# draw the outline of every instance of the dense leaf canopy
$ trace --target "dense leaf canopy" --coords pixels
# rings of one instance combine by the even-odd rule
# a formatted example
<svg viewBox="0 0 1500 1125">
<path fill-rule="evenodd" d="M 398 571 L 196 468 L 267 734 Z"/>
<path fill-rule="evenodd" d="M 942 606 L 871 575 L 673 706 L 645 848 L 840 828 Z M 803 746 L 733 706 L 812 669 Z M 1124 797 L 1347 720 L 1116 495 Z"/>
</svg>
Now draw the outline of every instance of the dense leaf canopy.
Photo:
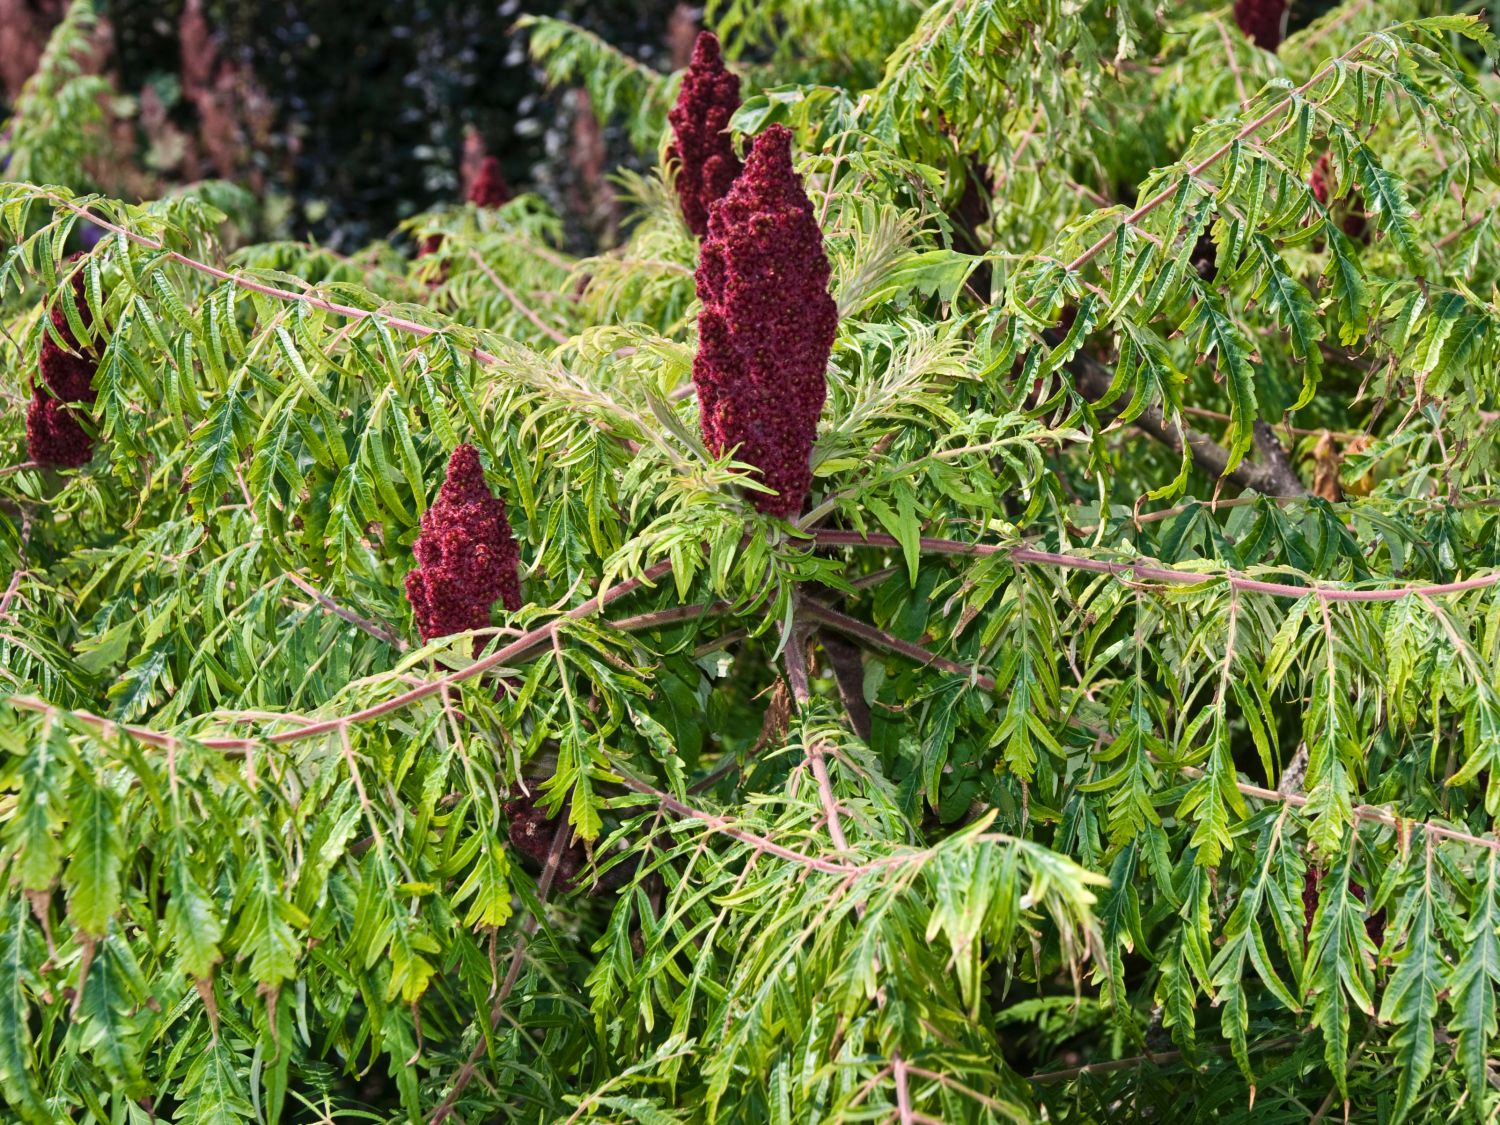
<svg viewBox="0 0 1500 1125">
<path fill-rule="evenodd" d="M 1428 0 L 1349 0 L 1266 51 L 1220 6 L 1113 0 L 719 0 L 706 13 L 741 81 L 736 147 L 784 124 L 827 253 L 838 316 L 806 504 L 789 519 L 765 514 L 758 470 L 704 445 L 692 380 L 702 290 L 669 159 L 619 180 L 635 214 L 620 245 L 575 261 L 537 196 L 433 211 L 350 258 L 302 243 L 240 245 L 241 189 L 207 182 L 143 204 L 77 193 L 100 93 L 73 61 L 90 13 L 76 3 L 0 144 L 0 396 L 0 991 L 0 1098 L 19 1121 L 722 1121 L 1491 1120 L 1500 1106 L 1494 1051 L 1500 978 L 1500 470 L 1499 121 L 1486 25 Z M 519 548 L 522 607 L 423 644 L 403 586 L 423 522 L 458 446 L 474 446 Z M 580 85 L 653 159 L 666 156 L 677 83 L 565 23 L 533 18 L 520 29 L 553 82 Z M 95 359 L 89 463 L 63 470 L 31 461 L 24 423 L 41 352 L 78 344 Z M 71 259 L 86 223 L 104 236 Z"/>
</svg>

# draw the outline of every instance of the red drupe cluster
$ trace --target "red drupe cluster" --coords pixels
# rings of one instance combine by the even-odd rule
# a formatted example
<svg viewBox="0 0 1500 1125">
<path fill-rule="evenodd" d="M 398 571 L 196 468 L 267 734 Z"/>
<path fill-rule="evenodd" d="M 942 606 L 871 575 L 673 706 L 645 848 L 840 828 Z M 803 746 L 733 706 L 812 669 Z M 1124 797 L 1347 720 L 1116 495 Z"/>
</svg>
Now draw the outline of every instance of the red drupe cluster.
<svg viewBox="0 0 1500 1125">
<path fill-rule="evenodd" d="M 826 393 L 826 368 L 837 326 L 837 307 L 828 292 L 830 269 L 817 220 L 791 160 L 791 132 L 778 124 L 757 138 L 740 177 L 712 210 L 696 276 L 702 307 L 693 376 L 700 403 L 700 425 L 706 445 L 717 456 L 737 447 L 736 459 L 753 465 L 775 495 L 755 494 L 755 504 L 763 511 L 788 518 L 800 510 L 811 483 L 810 454 Z"/>
<path fill-rule="evenodd" d="M 28 408 L 26 423 L 30 458 L 38 463 L 66 467 L 80 466 L 88 462 L 92 454 L 92 439 L 78 419 L 78 411 L 70 404 L 93 405 L 96 395 L 91 383 L 98 363 L 94 348 L 84 346 L 73 333 L 63 303 L 66 298 L 58 294 L 50 314 L 51 324 L 68 347 L 60 346 L 50 333 L 44 332 L 39 359 L 39 380 Z M 75 273 L 71 288 L 79 317 L 85 326 L 92 325 L 92 314 L 85 300 L 83 272 Z M 83 255 L 77 254 L 68 260 L 75 261 Z"/>
<path fill-rule="evenodd" d="M 1288 7 L 1287 0 L 1235 0 L 1233 7 L 1234 19 L 1240 30 L 1258 46 L 1273 53 L 1283 41 Z"/>
<path fill-rule="evenodd" d="M 1336 185 L 1336 179 L 1329 154 L 1325 152 L 1314 166 L 1309 177 L 1309 186 L 1316 200 L 1325 207 L 1331 208 L 1341 201 L 1335 200 L 1333 195 Z M 1351 238 L 1362 239 L 1366 233 L 1366 221 L 1357 202 L 1357 196 L 1346 196 L 1343 202 L 1354 204 L 1348 207 L 1341 224 L 1344 233 Z"/>
<path fill-rule="evenodd" d="M 1309 936 L 1314 923 L 1321 896 L 1321 886 L 1326 872 L 1315 866 L 1309 866 L 1305 873 L 1302 897 L 1305 917 L 1304 936 Z M 1377 948 L 1383 944 L 1386 926 L 1386 911 L 1382 908 L 1367 916 L 1365 923 L 1366 934 Z M 1348 884 L 1349 891 L 1361 903 L 1367 902 L 1366 892 L 1360 884 L 1351 879 Z"/>
<path fill-rule="evenodd" d="M 514 199 L 514 194 L 505 178 L 498 158 L 485 155 L 469 188 L 466 199 L 470 203 L 483 208 L 492 208 L 501 206 Z M 421 239 L 417 252 L 418 259 L 439 252 L 443 244 L 444 236 L 440 234 L 432 234 Z M 437 285 L 441 279 L 434 279 L 430 284 Z"/>
<path fill-rule="evenodd" d="M 501 206 L 511 201 L 514 195 L 503 174 L 498 158 L 491 156 L 485 156 L 468 192 L 466 201 L 479 207 L 492 208 Z"/>
<path fill-rule="evenodd" d="M 421 532 L 413 548 L 419 566 L 406 576 L 406 590 L 423 641 L 490 625 L 490 608 L 498 599 L 512 612 L 521 606 L 518 551 L 506 515 L 505 503 L 491 494 L 474 448 L 464 443 L 453 452 L 438 498 L 421 518 Z"/>
<path fill-rule="evenodd" d="M 510 820 L 508 837 L 512 846 L 544 868 L 548 861 L 554 835 L 560 829 L 571 836 L 571 832 L 561 819 L 561 812 L 550 818 L 539 806 L 535 796 L 523 795 L 503 803 L 502 809 Z M 574 889 L 577 877 L 587 864 L 588 856 L 585 846 L 571 838 L 560 850 L 557 861 L 556 879 L 563 889 Z"/>
<path fill-rule="evenodd" d="M 694 234 L 702 238 L 708 233 L 710 205 L 725 195 L 742 170 L 727 130 L 730 119 L 739 106 L 739 79 L 724 66 L 718 38 L 710 31 L 699 33 L 676 103 L 668 114 L 675 138 L 666 155 L 669 161 L 677 164 L 676 187 L 685 221 Z"/>
</svg>

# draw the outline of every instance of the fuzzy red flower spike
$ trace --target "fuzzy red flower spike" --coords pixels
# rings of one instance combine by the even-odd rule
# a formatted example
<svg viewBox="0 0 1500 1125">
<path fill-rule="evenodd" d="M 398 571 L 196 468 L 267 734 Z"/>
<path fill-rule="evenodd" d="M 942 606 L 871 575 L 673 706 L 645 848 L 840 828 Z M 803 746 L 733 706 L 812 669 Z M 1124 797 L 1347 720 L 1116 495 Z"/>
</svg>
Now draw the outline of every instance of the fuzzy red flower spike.
<svg viewBox="0 0 1500 1125">
<path fill-rule="evenodd" d="M 698 294 L 703 304 L 693 376 L 700 403 L 700 426 L 706 445 L 717 456 L 737 447 L 736 458 L 755 466 L 774 495 L 755 494 L 754 503 L 762 511 L 789 518 L 799 512 L 811 483 L 810 455 L 826 393 L 826 369 L 837 326 L 837 306 L 828 291 L 830 268 L 813 208 L 791 163 L 791 132 L 777 124 L 757 138 L 741 175 L 723 198 L 713 205 L 696 276 Z"/>
<path fill-rule="evenodd" d="M 669 118 L 675 139 L 667 153 L 668 162 L 677 163 L 676 187 L 685 221 L 694 234 L 703 237 L 708 233 L 709 207 L 728 191 L 742 170 L 727 130 L 730 119 L 739 106 L 739 79 L 724 66 L 718 38 L 706 30 L 698 35 L 689 67 Z"/>
<path fill-rule="evenodd" d="M 499 599 L 511 612 L 521 607 L 518 552 L 507 517 L 505 503 L 490 493 L 475 448 L 464 443 L 453 452 L 437 499 L 421 518 L 421 532 L 413 548 L 419 566 L 406 576 L 406 589 L 423 641 L 490 625 L 490 607 Z"/>
<path fill-rule="evenodd" d="M 78 467 L 90 461 L 94 442 L 79 420 L 76 406 L 91 406 L 97 396 L 92 384 L 98 361 L 96 349 L 77 340 L 68 319 L 61 295 L 54 302 L 49 316 L 53 327 L 66 346 L 61 346 L 49 331 L 43 334 L 39 357 L 39 379 L 28 408 L 26 423 L 30 459 L 39 463 L 64 467 Z M 79 318 L 86 327 L 92 325 L 92 313 L 85 299 L 84 276 L 81 270 L 74 274 L 71 286 Z M 71 264 L 84 256 L 80 252 L 67 259 Z"/>
<path fill-rule="evenodd" d="M 1285 37 L 1286 20 L 1289 4 L 1284 0 L 1235 0 L 1233 11 L 1235 21 L 1240 30 L 1259 47 L 1268 51 L 1275 52 Z"/>
<path fill-rule="evenodd" d="M 510 202 L 514 195 L 502 172 L 499 160 L 493 156 L 486 156 L 481 163 L 480 169 L 472 183 L 467 194 L 467 202 L 483 208 L 495 208 Z"/>
</svg>

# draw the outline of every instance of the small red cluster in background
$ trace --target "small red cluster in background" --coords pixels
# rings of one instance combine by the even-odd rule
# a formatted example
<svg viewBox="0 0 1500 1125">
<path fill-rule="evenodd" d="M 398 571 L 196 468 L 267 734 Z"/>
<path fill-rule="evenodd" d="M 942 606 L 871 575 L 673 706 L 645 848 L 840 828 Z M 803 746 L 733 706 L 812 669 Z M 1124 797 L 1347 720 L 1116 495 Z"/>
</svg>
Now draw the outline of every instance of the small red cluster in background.
<svg viewBox="0 0 1500 1125">
<path fill-rule="evenodd" d="M 26 423 L 29 453 L 32 460 L 41 464 L 65 467 L 81 466 L 91 459 L 93 448 L 92 438 L 79 421 L 76 406 L 91 406 L 97 396 L 91 381 L 97 368 L 97 353 L 77 339 L 68 321 L 63 295 L 58 294 L 50 314 L 51 324 L 67 347 L 60 346 L 50 333 L 44 332 L 39 359 L 39 379 L 28 409 Z M 92 326 L 92 313 L 85 299 L 83 271 L 74 274 L 71 286 L 79 317 L 85 326 Z M 83 256 L 75 254 L 67 261 L 75 262 Z"/>
<path fill-rule="evenodd" d="M 514 199 L 514 194 L 503 173 L 499 159 L 493 156 L 483 156 L 466 195 L 466 202 L 482 208 L 494 208 L 502 206 Z M 439 252 L 445 236 L 433 233 L 423 238 L 418 246 L 417 257 L 423 257 Z"/>
<path fill-rule="evenodd" d="M 1321 887 L 1325 872 L 1316 866 L 1310 866 L 1305 873 L 1302 897 L 1305 917 L 1304 936 L 1310 936 L 1320 901 Z M 1380 947 L 1383 943 L 1386 927 L 1386 911 L 1382 908 L 1367 916 L 1365 923 L 1366 934 L 1375 946 Z M 1361 903 L 1367 902 L 1366 892 L 1360 884 L 1352 880 L 1348 884 L 1349 891 Z"/>
<path fill-rule="evenodd" d="M 692 373 L 700 404 L 700 425 L 706 445 L 716 456 L 738 447 L 737 459 L 755 466 L 775 495 L 755 494 L 754 501 L 761 511 L 789 518 L 800 510 L 811 483 L 810 455 L 826 393 L 826 368 L 837 326 L 837 307 L 828 292 L 830 269 L 817 219 L 791 160 L 791 132 L 777 124 L 757 138 L 741 175 L 723 198 L 713 205 L 696 275 L 697 291 L 703 305 L 699 321 L 700 342 Z"/>
<path fill-rule="evenodd" d="M 1240 30 L 1258 46 L 1273 53 L 1280 45 L 1284 37 L 1288 7 L 1286 0 L 1235 0 L 1233 7 L 1234 19 Z"/>
<path fill-rule="evenodd" d="M 465 443 L 453 452 L 437 499 L 421 518 L 421 532 L 413 548 L 419 566 L 406 576 L 406 590 L 423 641 L 490 625 L 490 607 L 499 599 L 509 611 L 521 608 L 518 552 L 502 501 L 494 496 L 486 483 L 476 450 Z"/>
<path fill-rule="evenodd" d="M 730 119 L 740 105 L 738 77 L 725 68 L 718 39 L 711 31 L 698 34 L 688 70 L 669 118 L 675 138 L 667 153 L 668 161 L 677 165 L 676 188 L 686 224 L 700 238 L 708 234 L 710 205 L 727 193 L 742 170 L 727 130 Z"/>
<path fill-rule="evenodd" d="M 509 819 L 508 838 L 513 847 L 545 869 L 548 860 L 554 836 L 559 830 L 568 831 L 559 814 L 549 817 L 539 806 L 535 796 L 522 795 L 503 803 L 503 811 Z M 557 860 L 556 877 L 562 889 L 574 889 L 579 874 L 588 863 L 588 855 L 584 845 L 570 836 L 569 841 L 560 848 Z"/>
<path fill-rule="evenodd" d="M 513 200 L 514 194 L 504 176 L 498 158 L 491 156 L 485 156 L 467 194 L 467 201 L 479 207 L 488 208 L 499 207 Z"/>
<path fill-rule="evenodd" d="M 1330 207 L 1339 202 L 1333 198 L 1336 181 L 1329 154 L 1325 152 L 1314 166 L 1309 177 L 1309 186 L 1317 201 L 1325 207 Z M 1366 233 L 1366 220 L 1359 206 L 1351 206 L 1340 224 L 1345 234 L 1351 238 L 1362 239 Z M 1346 196 L 1343 202 L 1351 202 L 1351 197 Z"/>
</svg>

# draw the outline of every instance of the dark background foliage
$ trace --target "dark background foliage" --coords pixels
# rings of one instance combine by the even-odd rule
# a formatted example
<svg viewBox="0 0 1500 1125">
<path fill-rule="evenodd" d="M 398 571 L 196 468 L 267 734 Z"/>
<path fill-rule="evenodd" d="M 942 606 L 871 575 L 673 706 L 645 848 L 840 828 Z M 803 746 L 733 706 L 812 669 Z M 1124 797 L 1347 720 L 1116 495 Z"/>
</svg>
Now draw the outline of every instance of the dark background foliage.
<svg viewBox="0 0 1500 1125">
<path fill-rule="evenodd" d="M 513 25 L 522 14 L 558 16 L 578 24 L 648 65 L 667 72 L 683 65 L 703 9 L 673 0 L 387 0 L 296 0 L 274 5 L 202 0 L 199 37 L 190 28 L 186 0 L 101 0 L 101 66 L 128 100 L 135 135 L 115 140 L 158 176 L 147 197 L 162 186 L 215 174 L 247 183 L 264 198 L 260 236 L 308 237 L 345 251 L 391 235 L 403 218 L 461 197 L 465 131 L 474 129 L 488 152 L 498 156 L 512 185 L 541 193 L 564 216 L 568 249 L 581 253 L 613 242 L 621 215 L 605 180 L 611 170 L 640 163 L 619 126 L 597 120 L 581 90 L 548 91 Z M 12 37 L 10 69 L 21 75 L 63 8 L 52 0 L 0 0 Z M 235 71 L 219 108 L 194 93 L 193 66 L 207 73 Z M 1288 28 L 1295 31 L 1334 6 L 1330 0 L 1300 0 L 1292 5 Z M 237 150 L 232 161 L 211 159 L 217 143 Z"/>
<path fill-rule="evenodd" d="M 460 197 L 465 130 L 473 128 L 518 188 L 539 191 L 566 216 L 569 241 L 579 250 L 598 243 L 615 223 L 603 178 L 608 169 L 635 159 L 618 130 L 596 124 L 591 108 L 577 91 L 547 92 L 512 26 L 523 13 L 566 17 L 663 71 L 677 65 L 672 39 L 691 44 L 678 25 L 695 22 L 699 12 L 669 0 L 505 0 L 493 4 L 464 0 L 299 0 L 273 5 L 206 0 L 200 11 L 209 37 L 193 39 L 182 0 L 103 0 L 101 62 L 120 93 L 133 99 L 134 142 L 144 160 L 166 183 L 225 173 L 279 199 L 262 217 L 270 233 L 313 238 L 346 250 L 389 235 L 402 218 Z M 0 6 L 18 40 L 13 56 L 37 52 L 62 9 L 48 0 L 13 0 Z M 221 120 L 194 95 L 194 62 L 210 77 L 233 69 Z M 240 153 L 232 170 L 182 151 L 191 146 L 212 151 L 214 132 L 234 132 Z"/>
</svg>

